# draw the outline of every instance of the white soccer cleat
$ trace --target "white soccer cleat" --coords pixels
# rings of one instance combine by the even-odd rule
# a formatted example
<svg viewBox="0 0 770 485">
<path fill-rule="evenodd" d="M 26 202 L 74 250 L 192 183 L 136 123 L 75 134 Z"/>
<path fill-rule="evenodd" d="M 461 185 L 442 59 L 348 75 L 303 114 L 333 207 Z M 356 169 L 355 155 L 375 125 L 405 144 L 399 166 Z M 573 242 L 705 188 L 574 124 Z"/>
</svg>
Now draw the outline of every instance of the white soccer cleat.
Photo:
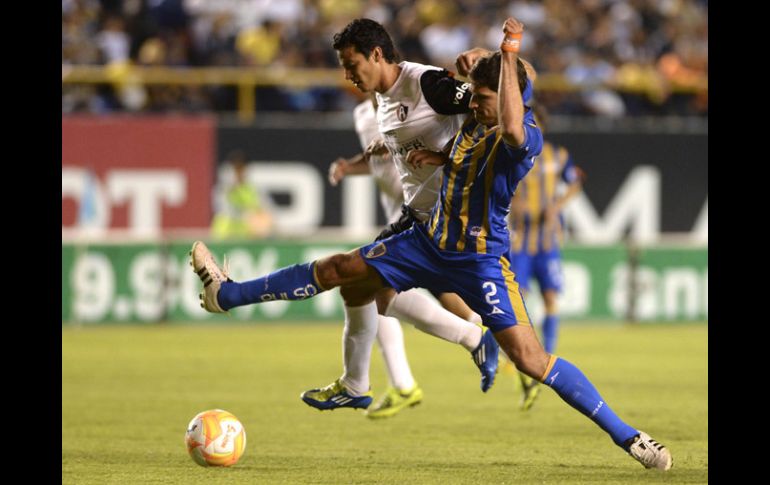
<svg viewBox="0 0 770 485">
<path fill-rule="evenodd" d="M 199 276 L 204 285 L 204 289 L 199 295 L 201 302 L 201 307 L 212 313 L 224 313 L 227 312 L 218 305 L 217 297 L 223 282 L 232 281 L 228 275 L 227 262 L 222 270 L 216 263 L 213 256 L 205 244 L 200 241 L 195 241 L 190 252 L 191 260 L 191 264 L 195 273 Z"/>
<path fill-rule="evenodd" d="M 629 454 L 647 468 L 654 468 L 662 470 L 669 470 L 673 465 L 673 459 L 671 454 L 666 447 L 653 439 L 646 433 L 640 431 L 639 435 L 634 437 L 634 441 L 629 448 Z"/>
</svg>

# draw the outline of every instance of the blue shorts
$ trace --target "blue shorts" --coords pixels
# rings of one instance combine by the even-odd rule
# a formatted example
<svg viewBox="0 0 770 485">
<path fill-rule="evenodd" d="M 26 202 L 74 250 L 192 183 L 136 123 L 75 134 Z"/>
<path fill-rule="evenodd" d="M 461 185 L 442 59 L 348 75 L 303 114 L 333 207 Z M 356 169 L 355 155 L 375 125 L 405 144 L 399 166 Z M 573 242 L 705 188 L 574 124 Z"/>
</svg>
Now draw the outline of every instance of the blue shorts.
<svg viewBox="0 0 770 485">
<path fill-rule="evenodd" d="M 546 252 L 540 252 L 534 255 L 527 254 L 525 251 L 511 252 L 511 268 L 516 275 L 516 279 L 521 288 L 528 291 L 530 278 L 534 277 L 537 281 L 541 291 L 552 290 L 560 292 L 563 285 L 563 279 L 561 265 L 561 259 L 559 250 L 553 250 Z"/>
<path fill-rule="evenodd" d="M 400 292 L 416 287 L 428 289 L 435 292 L 453 292 L 458 294 L 472 310 L 481 316 L 484 325 L 494 332 L 516 325 L 532 325 L 508 259 L 504 256 L 439 250 L 425 232 L 423 225 L 416 225 L 410 229 L 383 240 L 374 242 L 360 249 L 360 253 L 365 262 L 377 270 L 387 285 Z"/>
</svg>

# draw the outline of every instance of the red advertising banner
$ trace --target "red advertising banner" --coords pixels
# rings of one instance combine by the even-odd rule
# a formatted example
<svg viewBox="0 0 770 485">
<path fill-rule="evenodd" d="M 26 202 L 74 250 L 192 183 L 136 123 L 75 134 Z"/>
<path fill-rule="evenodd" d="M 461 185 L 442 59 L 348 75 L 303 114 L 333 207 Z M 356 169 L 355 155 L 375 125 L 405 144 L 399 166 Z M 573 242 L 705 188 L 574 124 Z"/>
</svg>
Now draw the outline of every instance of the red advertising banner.
<svg viewBox="0 0 770 485">
<path fill-rule="evenodd" d="M 211 217 L 211 192 L 214 179 L 216 122 L 212 116 L 182 117 L 110 117 L 68 116 L 62 118 L 62 228 L 126 229 L 137 234 L 158 235 L 165 229 L 205 228 L 209 226 Z"/>
</svg>

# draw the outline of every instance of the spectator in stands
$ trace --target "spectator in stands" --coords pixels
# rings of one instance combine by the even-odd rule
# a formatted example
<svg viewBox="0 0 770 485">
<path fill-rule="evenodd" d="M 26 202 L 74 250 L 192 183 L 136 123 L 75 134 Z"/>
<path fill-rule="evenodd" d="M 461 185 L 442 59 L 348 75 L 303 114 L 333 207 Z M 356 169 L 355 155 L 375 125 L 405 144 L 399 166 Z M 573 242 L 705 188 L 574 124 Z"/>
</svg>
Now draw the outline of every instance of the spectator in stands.
<svg viewBox="0 0 770 485">
<path fill-rule="evenodd" d="M 490 19 L 513 15 L 521 18 L 529 27 L 524 37 L 525 57 L 539 60 L 535 67 L 548 82 L 542 82 L 540 101 L 554 114 L 598 114 L 607 116 L 665 114 L 707 116 L 708 5 L 705 0 L 660 1 L 654 0 L 542 0 L 518 0 L 506 2 L 463 0 L 452 2 L 433 0 L 288 0 L 280 2 L 208 2 L 203 0 L 125 1 L 66 0 L 62 2 L 62 64 L 93 64 L 125 59 L 135 62 L 141 47 L 151 37 L 160 38 L 166 46 L 165 66 L 218 66 L 279 65 L 283 67 L 336 68 L 336 54 L 328 47 L 328 38 L 355 17 L 376 18 L 391 32 L 399 50 L 412 61 L 447 67 L 451 66 L 450 54 L 473 44 L 494 48 L 496 32 L 489 31 Z M 346 111 L 353 101 L 345 98 L 344 89 L 317 88 L 286 92 L 271 86 L 258 88 L 258 110 L 303 110 Z M 87 89 L 64 85 L 62 105 L 64 112 L 83 110 L 98 111 L 126 109 L 107 88 Z M 571 65 L 571 75 L 600 74 L 601 83 L 616 82 L 599 89 L 589 89 L 585 95 L 561 89 L 566 67 Z M 207 87 L 203 108 L 219 110 L 236 110 L 235 87 Z M 196 110 L 202 107 L 184 96 L 177 100 L 174 110 Z M 241 37 L 241 56 L 235 51 L 235 37 Z M 142 109 L 151 110 L 157 107 L 150 102 Z M 94 58 L 101 51 L 102 59 Z"/>
</svg>

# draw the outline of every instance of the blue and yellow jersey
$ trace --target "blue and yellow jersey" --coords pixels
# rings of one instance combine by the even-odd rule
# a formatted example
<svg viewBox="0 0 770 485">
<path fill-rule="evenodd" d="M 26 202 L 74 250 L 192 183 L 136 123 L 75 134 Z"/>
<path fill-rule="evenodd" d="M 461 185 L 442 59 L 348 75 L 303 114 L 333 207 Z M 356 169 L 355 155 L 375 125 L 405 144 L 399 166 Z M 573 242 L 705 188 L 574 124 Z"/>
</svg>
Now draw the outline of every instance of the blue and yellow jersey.
<svg viewBox="0 0 770 485">
<path fill-rule="evenodd" d="M 578 172 L 567 149 L 545 141 L 536 165 L 524 179 L 519 187 L 514 205 L 519 205 L 519 210 L 514 209 L 512 217 L 513 237 L 512 251 L 534 254 L 559 248 L 562 242 L 564 221 L 560 212 L 557 225 L 548 228 L 544 223 L 544 210 L 554 203 L 560 195 L 558 190 L 561 180 L 570 185 L 578 179 Z"/>
<path fill-rule="evenodd" d="M 509 232 L 506 219 L 511 198 L 518 184 L 531 168 L 542 147 L 542 134 L 536 125 L 532 112 L 527 107 L 524 118 L 526 141 L 521 147 L 512 147 L 505 143 L 498 128 L 490 129 L 472 119 L 467 120 L 455 138 L 448 162 L 443 168 L 443 180 L 439 199 L 432 211 L 427 226 L 427 233 L 439 249 L 446 251 L 467 252 L 482 254 L 503 255 L 510 250 Z"/>
</svg>

